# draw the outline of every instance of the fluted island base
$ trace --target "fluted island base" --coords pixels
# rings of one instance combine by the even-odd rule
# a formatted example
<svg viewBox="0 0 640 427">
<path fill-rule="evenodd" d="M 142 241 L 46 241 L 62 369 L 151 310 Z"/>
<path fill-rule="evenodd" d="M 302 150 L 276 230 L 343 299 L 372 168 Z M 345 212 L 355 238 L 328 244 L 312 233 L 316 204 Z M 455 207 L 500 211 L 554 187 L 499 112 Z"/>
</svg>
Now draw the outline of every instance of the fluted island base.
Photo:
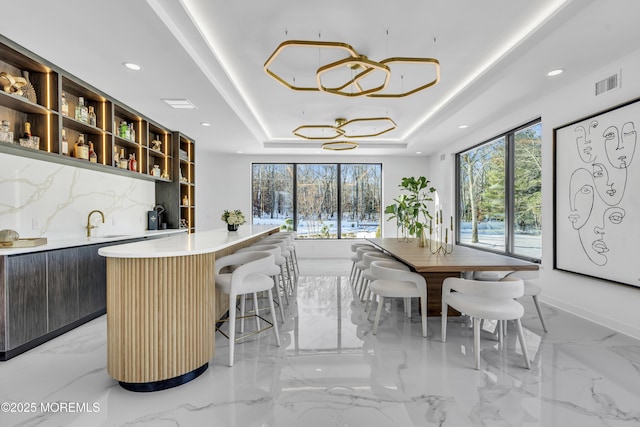
<svg viewBox="0 0 640 427">
<path fill-rule="evenodd" d="M 108 373 L 125 388 L 136 391 L 152 391 L 177 386 L 195 378 L 205 370 L 214 354 L 215 325 L 214 304 L 215 295 L 214 268 L 214 253 L 158 258 L 107 258 Z"/>
</svg>

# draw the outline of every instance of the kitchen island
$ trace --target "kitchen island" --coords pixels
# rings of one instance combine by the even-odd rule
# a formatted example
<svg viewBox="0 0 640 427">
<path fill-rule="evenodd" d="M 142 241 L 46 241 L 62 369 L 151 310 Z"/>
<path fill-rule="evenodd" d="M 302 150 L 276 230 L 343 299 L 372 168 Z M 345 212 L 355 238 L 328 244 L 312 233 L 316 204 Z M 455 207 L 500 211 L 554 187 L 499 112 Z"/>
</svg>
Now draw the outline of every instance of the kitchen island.
<svg viewBox="0 0 640 427">
<path fill-rule="evenodd" d="M 125 388 L 134 391 L 157 391 L 183 384 L 195 378 L 204 372 L 215 352 L 215 323 L 228 309 L 224 298 L 217 298 L 215 289 L 214 264 L 216 257 L 227 255 L 268 235 L 279 231 L 278 227 L 246 226 L 233 233 L 223 229 L 169 237 L 165 239 L 112 246 L 100 249 L 99 254 L 107 258 L 107 311 L 108 373 Z"/>
</svg>

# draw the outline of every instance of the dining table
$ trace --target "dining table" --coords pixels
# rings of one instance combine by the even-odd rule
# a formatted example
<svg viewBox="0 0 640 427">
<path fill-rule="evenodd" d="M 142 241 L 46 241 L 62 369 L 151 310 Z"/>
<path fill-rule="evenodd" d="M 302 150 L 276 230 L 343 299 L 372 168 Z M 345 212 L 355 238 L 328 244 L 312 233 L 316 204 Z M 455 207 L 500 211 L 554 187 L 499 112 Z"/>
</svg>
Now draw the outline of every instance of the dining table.
<svg viewBox="0 0 640 427">
<path fill-rule="evenodd" d="M 426 279 L 427 287 L 427 316 L 441 316 L 441 305 L 442 283 L 448 277 L 456 277 L 471 278 L 474 271 L 535 271 L 539 269 L 539 264 L 529 261 L 509 256 L 461 245 L 448 245 L 449 253 L 441 251 L 432 254 L 432 248 L 441 247 L 428 241 L 425 246 L 419 246 L 417 241 L 400 241 L 396 238 L 367 238 L 369 242 L 396 259 L 409 266 L 411 270 L 420 274 Z M 460 314 L 450 308 L 449 315 Z"/>
</svg>

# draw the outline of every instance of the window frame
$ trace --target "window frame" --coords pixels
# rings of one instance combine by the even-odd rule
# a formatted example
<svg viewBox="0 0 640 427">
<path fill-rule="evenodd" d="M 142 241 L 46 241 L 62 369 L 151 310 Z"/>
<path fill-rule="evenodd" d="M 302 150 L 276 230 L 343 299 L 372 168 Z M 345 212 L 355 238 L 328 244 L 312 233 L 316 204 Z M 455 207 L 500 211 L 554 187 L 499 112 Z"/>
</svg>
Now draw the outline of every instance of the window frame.
<svg viewBox="0 0 640 427">
<path fill-rule="evenodd" d="M 337 168 L 336 177 L 337 181 L 336 185 L 337 203 L 337 218 L 336 222 L 337 234 L 336 238 L 315 238 L 307 240 L 350 240 L 358 238 L 342 237 L 342 165 L 368 165 L 379 166 L 380 170 L 380 213 L 379 226 L 382 233 L 382 229 L 384 216 L 384 209 L 382 199 L 384 189 L 383 170 L 383 162 L 371 162 L 251 162 L 251 204 L 252 208 L 251 223 L 253 224 L 254 217 L 253 214 L 253 198 L 254 166 L 259 165 L 292 165 L 292 202 L 293 230 L 298 231 L 298 199 L 297 195 L 298 175 L 298 165 L 335 165 Z"/>
<path fill-rule="evenodd" d="M 455 153 L 455 190 L 456 210 L 455 214 L 456 233 L 455 237 L 457 245 L 468 247 L 487 252 L 495 253 L 536 263 L 541 263 L 542 257 L 542 252 L 539 258 L 514 253 L 515 239 L 514 209 L 515 205 L 515 136 L 518 132 L 538 124 L 542 127 L 542 119 L 540 117 L 519 126 L 485 140 L 477 144 Z M 461 169 L 460 158 L 461 154 L 498 140 L 504 137 L 505 149 L 505 153 L 504 190 L 505 194 L 504 205 L 504 225 L 505 229 L 504 242 L 505 250 L 500 250 L 492 249 L 460 241 L 460 234 L 461 230 L 460 221 L 460 211 L 461 195 L 460 188 L 461 180 L 460 167 Z"/>
</svg>

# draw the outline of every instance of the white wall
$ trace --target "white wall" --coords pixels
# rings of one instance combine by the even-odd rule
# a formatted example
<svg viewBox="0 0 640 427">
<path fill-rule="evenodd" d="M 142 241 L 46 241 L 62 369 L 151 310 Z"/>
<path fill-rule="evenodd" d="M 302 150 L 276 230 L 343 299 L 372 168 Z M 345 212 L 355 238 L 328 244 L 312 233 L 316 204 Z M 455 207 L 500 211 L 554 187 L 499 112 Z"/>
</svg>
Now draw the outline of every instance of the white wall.
<svg viewBox="0 0 640 427">
<path fill-rule="evenodd" d="M 142 180 L 7 154 L 0 152 L 0 229 L 12 229 L 18 231 L 21 237 L 38 237 L 57 238 L 80 237 L 86 235 L 87 214 L 92 210 L 99 209 L 105 214 L 105 223 L 101 225 L 99 215 L 92 216 L 92 223 L 100 227 L 92 232 L 96 235 L 116 233 L 132 233 L 145 230 L 147 226 L 147 213 L 155 204 L 155 182 Z"/>
<path fill-rule="evenodd" d="M 474 131 L 458 141 L 452 141 L 447 147 L 451 150 L 430 155 L 428 163 L 431 178 L 437 188 L 441 190 L 441 196 L 449 200 L 454 199 L 454 154 L 537 117 L 542 117 L 543 138 L 543 255 L 539 283 L 543 288 L 541 300 L 624 333 L 640 338 L 640 288 L 616 284 L 560 271 L 553 270 L 553 195 L 554 191 L 553 174 L 553 129 L 628 101 L 640 97 L 640 51 L 636 51 L 614 63 L 599 67 L 594 57 L 594 71 L 586 78 L 571 83 L 570 69 L 564 77 L 567 84 L 551 96 L 528 102 L 519 109 L 509 111 L 501 119 Z M 594 82 L 622 69 L 622 87 L 598 97 L 593 96 Z M 441 154 L 446 158 L 441 160 Z"/>
</svg>

